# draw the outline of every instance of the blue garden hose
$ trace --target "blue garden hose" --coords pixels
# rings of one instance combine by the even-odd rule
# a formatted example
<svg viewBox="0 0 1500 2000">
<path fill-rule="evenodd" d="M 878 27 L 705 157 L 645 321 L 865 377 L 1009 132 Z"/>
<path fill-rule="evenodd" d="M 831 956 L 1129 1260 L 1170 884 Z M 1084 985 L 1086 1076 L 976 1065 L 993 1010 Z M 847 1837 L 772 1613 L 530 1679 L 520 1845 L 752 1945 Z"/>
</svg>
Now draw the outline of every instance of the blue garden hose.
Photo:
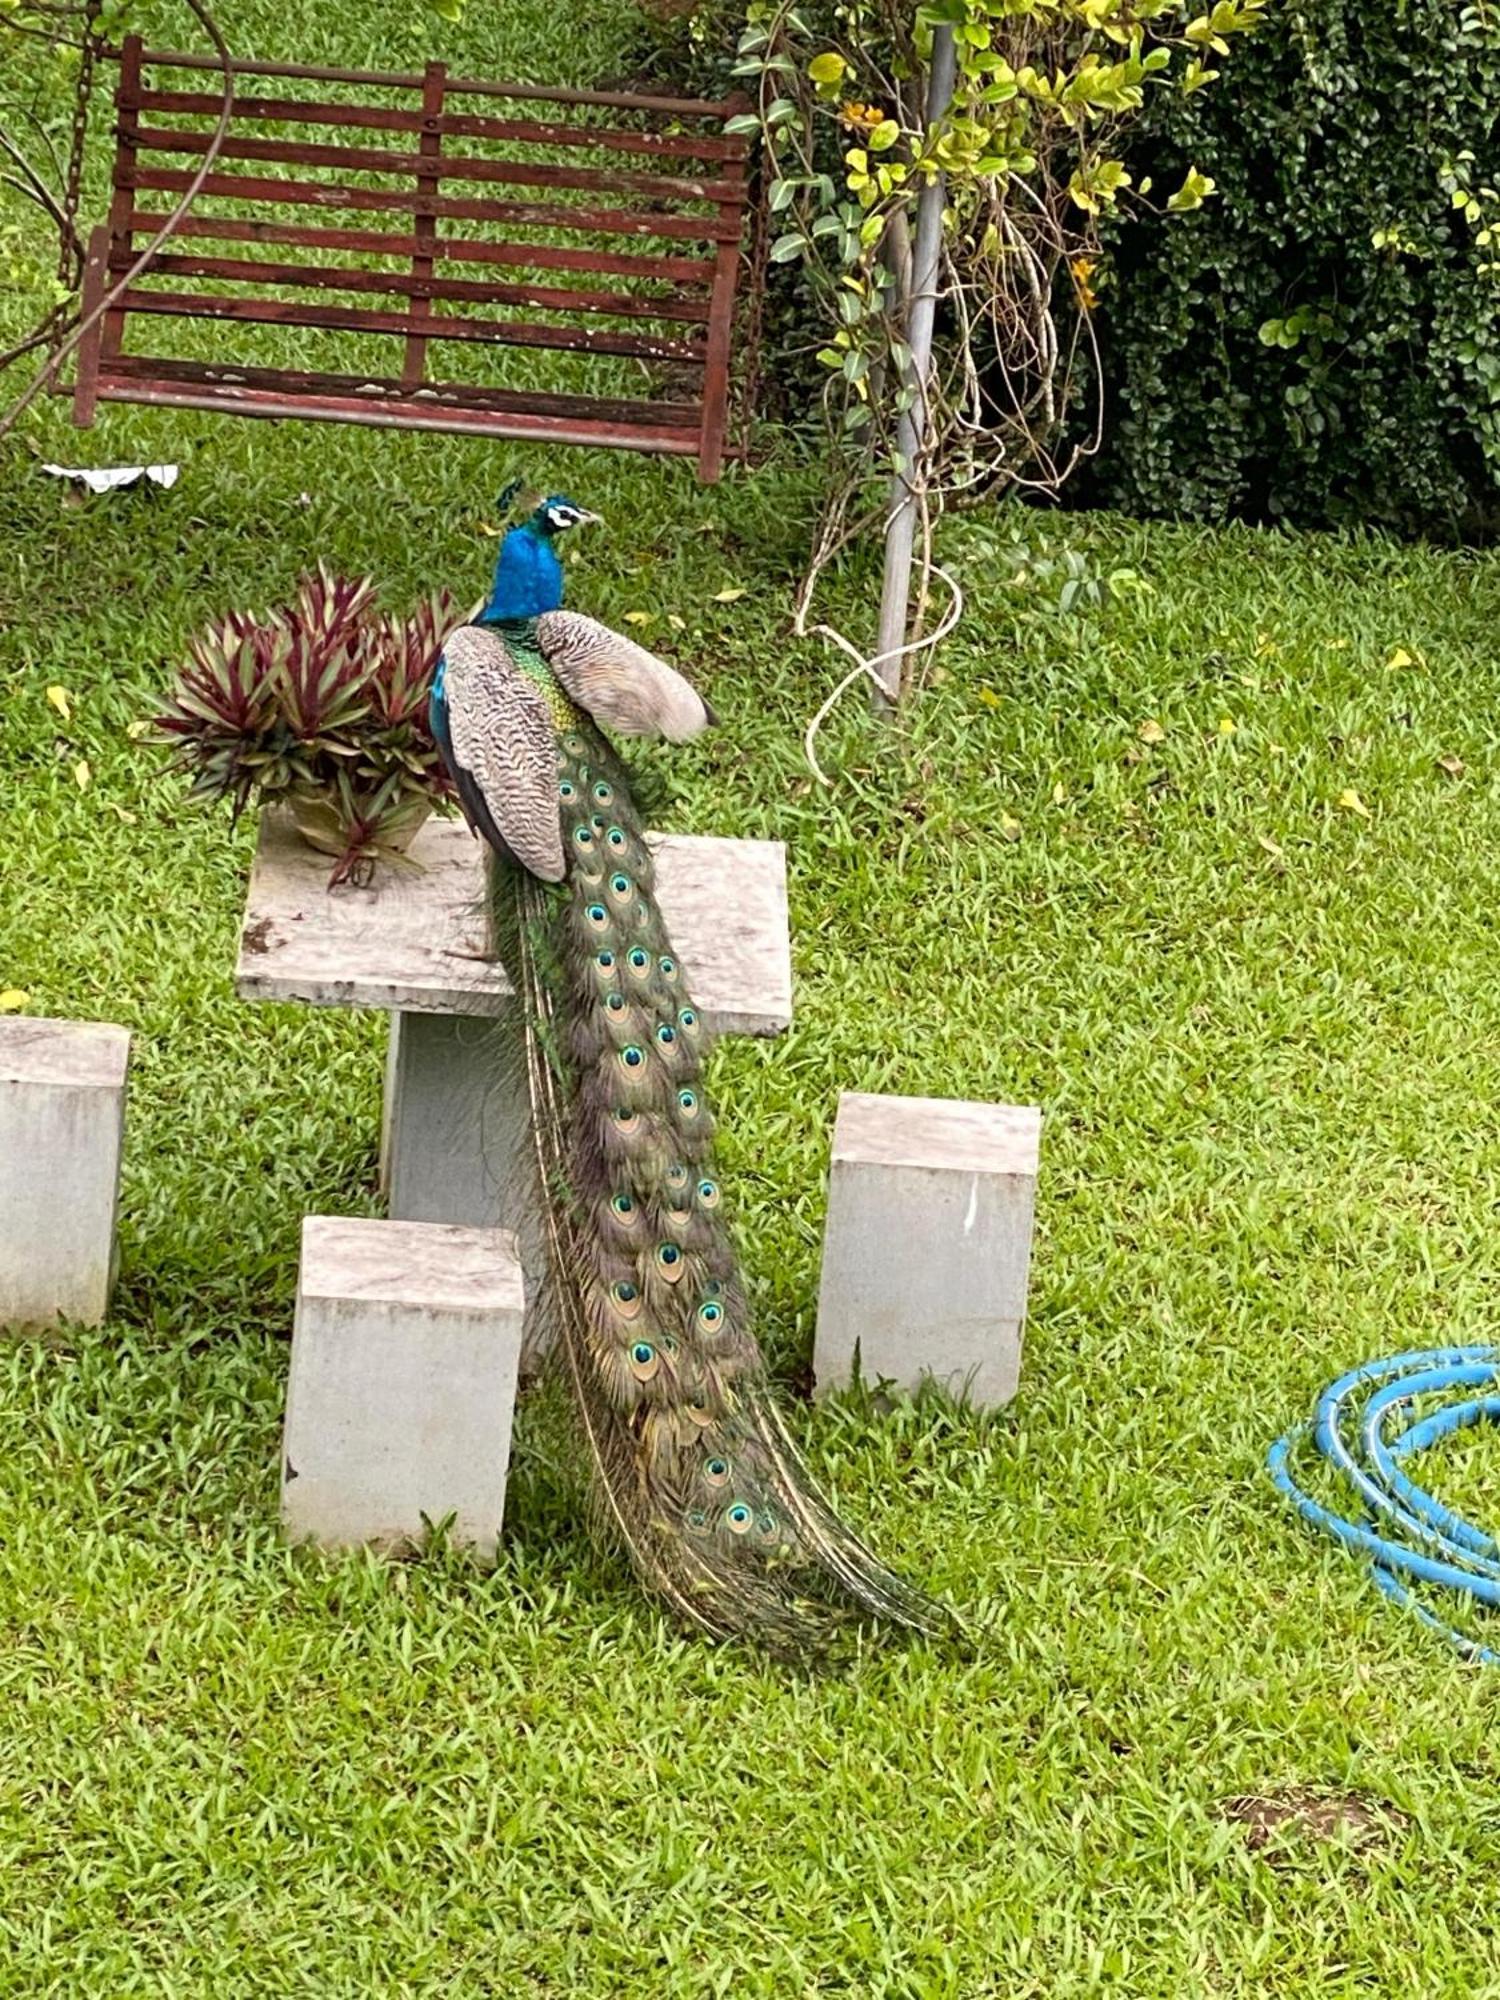
<svg viewBox="0 0 1500 2000">
<path fill-rule="evenodd" d="M 1313 1421 L 1281 1437 L 1268 1453 L 1267 1466 L 1273 1482 L 1309 1523 L 1370 1559 L 1371 1578 L 1383 1592 L 1450 1640 L 1468 1659 L 1500 1665 L 1500 1654 L 1439 1617 L 1413 1594 L 1412 1583 L 1436 1585 L 1487 1606 L 1500 1606 L 1500 1542 L 1456 1514 L 1406 1475 L 1400 1461 L 1475 1423 L 1500 1421 L 1500 1394 L 1462 1394 L 1500 1385 L 1500 1348 L 1487 1345 L 1410 1352 L 1369 1363 L 1338 1378 L 1320 1395 Z M 1363 1501 L 1364 1520 L 1347 1519 L 1322 1506 L 1298 1486 L 1290 1470 L 1293 1455 L 1309 1436 L 1322 1456 Z M 1417 1415 L 1415 1401 L 1437 1396 L 1452 1398 Z"/>
</svg>

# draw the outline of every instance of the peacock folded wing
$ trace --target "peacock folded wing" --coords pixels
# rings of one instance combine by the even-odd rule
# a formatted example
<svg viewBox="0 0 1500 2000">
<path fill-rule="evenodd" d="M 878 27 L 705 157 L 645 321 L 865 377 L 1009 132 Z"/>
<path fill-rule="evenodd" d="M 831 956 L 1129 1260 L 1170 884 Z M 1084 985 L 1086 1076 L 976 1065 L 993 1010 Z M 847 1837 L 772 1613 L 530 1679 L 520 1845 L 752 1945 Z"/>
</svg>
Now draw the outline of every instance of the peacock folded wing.
<svg viewBox="0 0 1500 2000">
<path fill-rule="evenodd" d="M 643 647 L 590 617 L 566 609 L 543 614 L 537 621 L 539 646 L 553 675 L 573 701 L 604 728 L 622 736 L 662 736 L 671 742 L 687 742 L 715 720 L 712 710 L 683 675 Z"/>
<path fill-rule="evenodd" d="M 450 765 L 465 815 L 477 832 L 540 880 L 561 881 L 566 867 L 559 819 L 556 729 L 543 688 L 526 674 L 503 639 L 491 629 L 465 625 L 452 633 L 444 644 L 440 735 L 447 733 Z"/>
</svg>

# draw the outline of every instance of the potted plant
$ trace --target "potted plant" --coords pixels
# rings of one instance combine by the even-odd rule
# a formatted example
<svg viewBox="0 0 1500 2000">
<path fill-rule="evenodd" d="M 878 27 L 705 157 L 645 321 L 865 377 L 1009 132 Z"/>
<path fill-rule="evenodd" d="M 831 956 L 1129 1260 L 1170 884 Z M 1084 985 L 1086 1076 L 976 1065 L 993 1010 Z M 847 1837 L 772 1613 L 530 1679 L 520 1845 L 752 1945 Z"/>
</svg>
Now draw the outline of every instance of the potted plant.
<svg viewBox="0 0 1500 2000">
<path fill-rule="evenodd" d="M 166 706 L 152 721 L 154 739 L 171 747 L 173 765 L 190 774 L 193 797 L 229 797 L 236 818 L 251 802 L 286 805 L 304 840 L 335 859 L 329 885 L 367 881 L 378 861 L 412 865 L 405 850 L 432 809 L 451 801 L 451 788 L 428 723 L 428 691 L 443 641 L 460 616 L 448 593 L 437 593 L 403 615 L 380 610 L 371 578 L 338 578 L 322 567 L 302 581 L 292 602 L 262 617 L 234 611 L 195 636 Z"/>
</svg>

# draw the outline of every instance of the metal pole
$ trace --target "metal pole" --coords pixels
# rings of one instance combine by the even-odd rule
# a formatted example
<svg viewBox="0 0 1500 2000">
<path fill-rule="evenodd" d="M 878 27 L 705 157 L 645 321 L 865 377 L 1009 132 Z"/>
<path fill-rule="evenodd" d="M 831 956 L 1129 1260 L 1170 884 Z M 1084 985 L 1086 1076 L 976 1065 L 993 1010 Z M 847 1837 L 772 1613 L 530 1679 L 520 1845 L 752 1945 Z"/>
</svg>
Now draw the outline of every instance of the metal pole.
<svg viewBox="0 0 1500 2000">
<path fill-rule="evenodd" d="M 930 375 L 946 178 L 939 173 L 922 190 L 918 199 L 911 283 L 904 330 L 912 361 L 905 382 L 916 390 L 910 405 L 897 419 L 896 447 L 901 464 L 892 479 L 875 668 L 882 684 L 871 691 L 876 710 L 888 711 L 899 701 L 903 661 L 895 656 L 905 643 L 917 507 L 912 480 L 928 431 L 927 387 Z M 951 27 L 935 28 L 925 114 L 929 128 L 943 116 L 952 100 L 956 71 L 956 51 Z"/>
</svg>

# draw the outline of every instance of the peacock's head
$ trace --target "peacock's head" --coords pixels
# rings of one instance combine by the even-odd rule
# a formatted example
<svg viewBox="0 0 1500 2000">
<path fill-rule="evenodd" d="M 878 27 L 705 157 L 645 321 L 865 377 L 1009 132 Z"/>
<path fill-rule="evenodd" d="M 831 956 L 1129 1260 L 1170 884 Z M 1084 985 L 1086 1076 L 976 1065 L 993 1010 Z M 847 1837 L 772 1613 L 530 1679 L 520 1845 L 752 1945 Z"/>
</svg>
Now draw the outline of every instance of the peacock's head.
<svg viewBox="0 0 1500 2000">
<path fill-rule="evenodd" d="M 543 500 L 532 515 L 530 525 L 548 539 L 576 526 L 599 521 L 601 517 L 562 495 L 552 495 Z"/>
</svg>

